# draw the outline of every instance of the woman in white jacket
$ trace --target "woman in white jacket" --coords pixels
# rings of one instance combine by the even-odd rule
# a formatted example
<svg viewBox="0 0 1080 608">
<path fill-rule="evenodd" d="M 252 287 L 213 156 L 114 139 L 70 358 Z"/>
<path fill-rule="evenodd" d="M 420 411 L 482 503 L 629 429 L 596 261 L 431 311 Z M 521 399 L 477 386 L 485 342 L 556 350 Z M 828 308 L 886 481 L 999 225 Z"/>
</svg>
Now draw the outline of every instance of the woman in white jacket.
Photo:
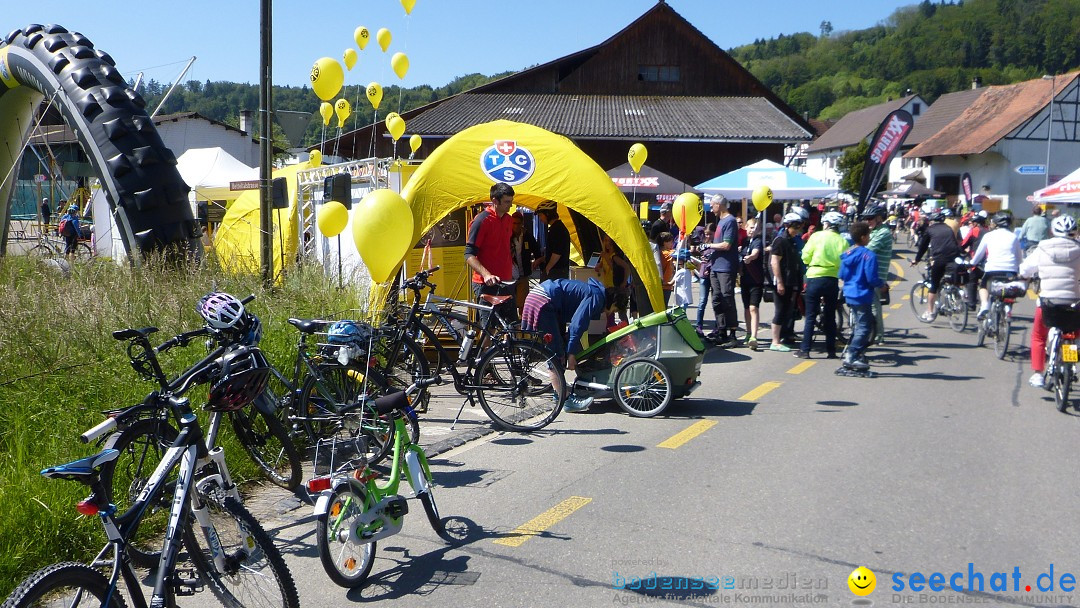
<svg viewBox="0 0 1080 608">
<path fill-rule="evenodd" d="M 1034 387 L 1042 388 L 1044 383 L 1043 373 L 1045 368 L 1045 342 L 1048 330 L 1043 321 L 1043 307 L 1070 305 L 1080 299 L 1080 242 L 1076 241 L 1077 223 L 1071 216 L 1063 215 L 1054 219 L 1051 225 L 1052 238 L 1041 241 L 1036 249 L 1020 264 L 1020 275 L 1027 279 L 1037 274 L 1040 278 L 1040 290 L 1039 305 L 1035 311 L 1031 342 L 1031 365 L 1034 372 L 1028 382 Z"/>
</svg>

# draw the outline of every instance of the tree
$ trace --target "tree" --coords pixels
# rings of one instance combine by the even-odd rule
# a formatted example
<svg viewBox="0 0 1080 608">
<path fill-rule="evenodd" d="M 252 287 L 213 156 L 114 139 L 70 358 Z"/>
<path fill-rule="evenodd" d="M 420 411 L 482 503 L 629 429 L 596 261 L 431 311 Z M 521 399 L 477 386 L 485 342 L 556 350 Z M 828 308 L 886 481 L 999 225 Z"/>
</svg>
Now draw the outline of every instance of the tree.
<svg viewBox="0 0 1080 608">
<path fill-rule="evenodd" d="M 833 30 L 833 27 L 830 21 L 826 20 L 823 20 L 820 25 L 820 35 L 822 38 L 826 38 L 830 36 Z"/>
<path fill-rule="evenodd" d="M 868 143 L 864 138 L 858 145 L 846 149 L 837 164 L 837 171 L 840 175 L 839 187 L 841 191 L 857 197 L 860 191 L 865 161 L 869 147 Z"/>
</svg>

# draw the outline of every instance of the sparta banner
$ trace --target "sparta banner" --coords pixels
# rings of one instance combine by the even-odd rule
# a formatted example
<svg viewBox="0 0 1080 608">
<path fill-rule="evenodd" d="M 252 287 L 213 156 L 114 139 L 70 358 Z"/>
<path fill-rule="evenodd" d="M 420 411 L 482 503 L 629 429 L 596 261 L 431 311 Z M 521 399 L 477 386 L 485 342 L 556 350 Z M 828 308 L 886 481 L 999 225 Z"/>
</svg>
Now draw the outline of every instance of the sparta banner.
<svg viewBox="0 0 1080 608">
<path fill-rule="evenodd" d="M 889 163 L 898 151 L 906 137 L 913 128 L 914 120 L 909 112 L 902 110 L 896 110 L 888 115 L 881 124 L 871 140 L 868 155 L 865 161 L 858 203 L 858 208 L 860 213 L 868 200 L 878 186 Z"/>
</svg>

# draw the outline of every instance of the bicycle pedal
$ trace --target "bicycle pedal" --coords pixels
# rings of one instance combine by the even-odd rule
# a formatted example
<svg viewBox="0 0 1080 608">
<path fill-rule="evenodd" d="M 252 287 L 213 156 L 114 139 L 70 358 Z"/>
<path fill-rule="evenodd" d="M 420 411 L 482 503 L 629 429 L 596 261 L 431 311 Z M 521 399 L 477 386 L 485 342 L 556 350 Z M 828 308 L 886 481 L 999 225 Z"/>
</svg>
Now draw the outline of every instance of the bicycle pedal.
<svg viewBox="0 0 1080 608">
<path fill-rule="evenodd" d="M 407 514 L 409 510 L 407 500 L 401 496 L 395 496 L 387 500 L 384 511 L 387 516 L 397 519 Z"/>
<path fill-rule="evenodd" d="M 175 569 L 173 577 L 173 589 L 176 596 L 191 596 L 204 590 L 204 585 L 194 569 Z"/>
</svg>

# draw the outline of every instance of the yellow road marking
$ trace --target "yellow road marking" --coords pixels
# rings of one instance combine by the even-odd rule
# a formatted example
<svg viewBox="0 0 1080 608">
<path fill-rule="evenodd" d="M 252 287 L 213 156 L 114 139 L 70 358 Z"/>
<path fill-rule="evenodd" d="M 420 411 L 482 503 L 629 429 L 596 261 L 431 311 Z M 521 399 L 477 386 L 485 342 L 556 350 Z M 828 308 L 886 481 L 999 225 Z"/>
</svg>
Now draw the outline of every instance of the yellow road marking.
<svg viewBox="0 0 1080 608">
<path fill-rule="evenodd" d="M 898 303 L 890 306 L 891 309 L 895 310 L 900 308 L 904 305 L 902 303 Z"/>
<path fill-rule="evenodd" d="M 657 447 L 675 449 L 681 446 L 718 423 L 716 421 L 708 420 L 701 420 L 657 445 Z"/>
<path fill-rule="evenodd" d="M 903 268 L 897 261 L 893 260 L 894 261 L 890 261 L 890 267 L 894 269 L 896 275 L 903 279 L 905 275 Z M 898 283 L 899 281 L 895 282 Z"/>
<path fill-rule="evenodd" d="M 882 319 L 888 318 L 887 317 L 891 314 L 887 312 L 883 312 L 882 317 Z"/>
<path fill-rule="evenodd" d="M 512 531 L 505 537 L 492 541 L 496 544 L 512 547 L 518 547 L 531 538 L 553 526 L 592 501 L 593 498 L 572 496 L 544 512 Z"/>
<path fill-rule="evenodd" d="M 770 381 L 764 383 L 747 393 L 738 398 L 739 400 L 750 401 L 755 401 L 769 392 L 780 386 L 781 382 Z"/>
<path fill-rule="evenodd" d="M 1034 290 L 1029 289 L 1027 292 L 1027 297 L 1032 300 L 1033 300 L 1037 299 L 1038 295 Z"/>
<path fill-rule="evenodd" d="M 910 300 L 910 294 L 907 294 L 902 296 L 902 300 Z"/>
<path fill-rule="evenodd" d="M 813 361 L 805 361 L 800 363 L 786 372 L 788 374 L 800 374 L 808 369 L 813 366 L 817 362 Z"/>
</svg>

